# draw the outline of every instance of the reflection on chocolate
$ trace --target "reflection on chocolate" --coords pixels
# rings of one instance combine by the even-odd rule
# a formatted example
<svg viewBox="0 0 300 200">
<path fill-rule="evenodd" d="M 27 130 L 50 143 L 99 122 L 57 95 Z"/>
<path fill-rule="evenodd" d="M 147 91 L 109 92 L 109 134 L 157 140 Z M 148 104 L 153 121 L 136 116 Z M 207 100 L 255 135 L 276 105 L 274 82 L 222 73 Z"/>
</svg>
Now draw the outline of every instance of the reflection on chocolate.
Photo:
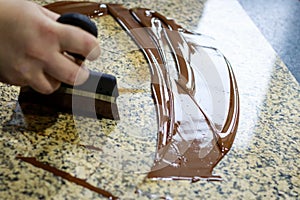
<svg viewBox="0 0 300 200">
<path fill-rule="evenodd" d="M 106 4 L 86 2 L 59 2 L 44 6 L 47 8 L 58 13 L 75 12 L 79 12 L 95 18 L 110 14 L 128 33 L 140 48 L 149 64 L 152 80 L 151 86 L 153 99 L 157 107 L 158 123 L 157 151 L 155 160 L 151 172 L 149 172 L 147 177 L 153 179 L 176 180 L 181 179 L 195 181 L 203 178 L 210 180 L 220 180 L 220 177 L 212 174 L 213 169 L 229 150 L 233 143 L 237 129 L 239 114 L 239 100 L 237 86 L 231 67 L 226 58 L 221 54 L 219 54 L 224 63 L 225 68 L 225 74 L 219 74 L 221 80 L 225 80 L 228 85 L 228 104 L 222 108 L 224 111 L 224 119 L 215 121 L 211 115 L 206 112 L 202 102 L 206 97 L 201 97 L 201 71 L 202 67 L 197 60 L 202 54 L 200 47 L 218 53 L 216 49 L 208 47 L 202 47 L 197 40 L 199 35 L 186 30 L 172 20 L 168 19 L 162 15 L 152 10 L 142 8 L 128 9 L 119 4 Z"/>
</svg>

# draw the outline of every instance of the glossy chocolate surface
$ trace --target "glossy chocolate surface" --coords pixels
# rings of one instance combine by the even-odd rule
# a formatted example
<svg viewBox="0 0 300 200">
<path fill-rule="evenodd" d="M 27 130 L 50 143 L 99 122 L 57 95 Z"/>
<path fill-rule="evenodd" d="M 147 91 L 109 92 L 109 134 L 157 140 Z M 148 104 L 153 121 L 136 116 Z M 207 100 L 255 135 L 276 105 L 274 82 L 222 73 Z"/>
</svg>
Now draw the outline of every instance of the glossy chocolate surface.
<svg viewBox="0 0 300 200">
<path fill-rule="evenodd" d="M 221 180 L 221 177 L 212 174 L 213 169 L 229 150 L 233 143 L 237 129 L 239 113 L 239 100 L 237 86 L 230 64 L 224 56 L 212 47 L 201 46 L 198 40 L 199 35 L 184 29 L 173 20 L 168 19 L 162 15 L 149 9 L 141 8 L 128 9 L 119 4 L 106 4 L 83 2 L 57 2 L 44 7 L 61 14 L 69 12 L 78 12 L 93 18 L 110 15 L 123 27 L 139 47 L 147 60 L 150 68 L 152 97 L 156 106 L 158 125 L 156 154 L 153 166 L 147 176 L 151 179 L 176 180 L 189 180 L 193 182 L 203 179 L 214 180 Z M 94 187 L 82 180 L 71 176 L 64 172 L 39 162 L 33 158 L 27 158 L 19 156 L 18 158 L 35 166 L 39 167 L 65 179 L 92 190 L 106 197 L 115 199 L 117 198 L 105 190 Z M 202 63 L 201 58 L 209 59 L 209 51 L 218 54 L 221 60 L 217 68 L 211 60 L 210 62 L 212 69 L 206 72 L 201 71 Z M 221 94 L 221 98 L 215 98 L 213 93 L 210 98 L 204 97 L 213 89 L 229 91 L 226 95 Z M 224 74 L 218 74 L 218 67 L 223 68 Z M 95 151 L 99 147 L 88 146 Z M 202 81 L 204 76 L 206 80 Z"/>
<path fill-rule="evenodd" d="M 206 178 L 214 180 L 221 178 L 212 174 L 212 170 L 228 151 L 232 145 L 236 133 L 239 113 L 239 104 L 237 87 L 233 72 L 227 60 L 223 57 L 225 63 L 227 67 L 227 74 L 223 74 L 222 76 L 228 77 L 229 91 L 229 104 L 224 123 L 222 124 L 216 124 L 211 117 L 206 114 L 198 98 L 201 93 L 200 82 L 201 70 L 197 60 L 198 55 L 202 53 L 198 48 L 200 47 L 197 41 L 197 34 L 192 33 L 184 29 L 173 20 L 168 19 L 160 14 L 149 9 L 140 8 L 128 9 L 118 4 L 106 4 L 82 2 L 58 2 L 45 7 L 58 13 L 75 12 L 82 13 L 94 18 L 106 15 L 111 15 L 127 32 L 141 49 L 148 61 L 151 70 L 152 80 L 152 95 L 157 107 L 158 119 L 158 128 L 157 153 L 154 165 L 148 175 L 149 178 L 177 179 L 188 179 L 195 180 L 201 178 Z"/>
</svg>

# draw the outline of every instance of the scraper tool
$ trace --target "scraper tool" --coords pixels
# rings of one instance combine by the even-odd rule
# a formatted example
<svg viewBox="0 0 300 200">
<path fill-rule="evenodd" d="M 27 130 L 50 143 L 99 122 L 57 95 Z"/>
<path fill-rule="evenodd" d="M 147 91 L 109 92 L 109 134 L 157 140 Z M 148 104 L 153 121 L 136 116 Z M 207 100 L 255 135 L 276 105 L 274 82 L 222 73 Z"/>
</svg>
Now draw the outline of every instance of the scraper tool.
<svg viewBox="0 0 300 200">
<path fill-rule="evenodd" d="M 84 83 L 78 86 L 74 86 L 62 83 L 60 89 L 49 95 L 45 95 L 37 92 L 28 86 L 20 88 L 19 101 L 24 114 L 35 112 L 31 108 L 42 110 L 43 107 L 50 108 L 55 111 L 67 112 L 82 116 L 113 119 L 118 121 L 119 115 L 116 100 L 119 95 L 116 77 L 112 75 L 93 71 L 91 71 L 88 80 Z M 73 25 L 81 28 L 97 37 L 97 27 L 87 16 L 77 13 L 67 13 L 60 16 L 57 21 L 61 23 Z M 84 56 L 70 52 L 65 52 L 74 58 L 76 63 L 80 65 L 85 60 Z M 29 106 L 34 105 L 36 106 Z"/>
</svg>

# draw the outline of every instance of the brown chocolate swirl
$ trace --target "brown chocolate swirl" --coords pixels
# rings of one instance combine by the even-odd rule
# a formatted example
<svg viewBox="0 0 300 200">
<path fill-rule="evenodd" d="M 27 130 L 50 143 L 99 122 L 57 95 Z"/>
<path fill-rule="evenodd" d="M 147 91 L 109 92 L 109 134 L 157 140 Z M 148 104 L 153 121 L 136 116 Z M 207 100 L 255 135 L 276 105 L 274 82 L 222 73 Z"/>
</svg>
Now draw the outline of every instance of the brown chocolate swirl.
<svg viewBox="0 0 300 200">
<path fill-rule="evenodd" d="M 219 53 L 219 56 L 223 61 L 226 68 L 224 76 L 228 84 L 228 109 L 224 108 L 225 112 L 223 122 L 215 122 L 211 114 L 207 114 L 206 108 L 202 105 L 205 98 L 200 98 L 202 90 L 201 85 L 203 77 L 201 77 L 201 70 L 203 66 L 197 60 L 203 52 L 201 48 L 217 52 L 214 48 L 202 46 L 197 39 L 198 34 L 189 31 L 183 28 L 175 22 L 152 10 L 143 8 L 128 9 L 119 4 L 106 4 L 87 2 L 57 2 L 44 7 L 61 14 L 68 12 L 78 12 L 89 16 L 93 18 L 111 14 L 127 32 L 140 48 L 149 64 L 152 80 L 151 88 L 152 90 L 152 96 L 157 108 L 158 122 L 157 145 L 156 159 L 152 168 L 147 177 L 155 179 L 186 179 L 195 181 L 202 178 L 214 180 L 218 180 L 221 178 L 212 174 L 213 169 L 230 149 L 233 143 L 237 130 L 239 115 L 239 99 L 237 85 L 231 66 L 225 57 Z M 224 78 L 216 79 L 218 81 Z"/>
</svg>

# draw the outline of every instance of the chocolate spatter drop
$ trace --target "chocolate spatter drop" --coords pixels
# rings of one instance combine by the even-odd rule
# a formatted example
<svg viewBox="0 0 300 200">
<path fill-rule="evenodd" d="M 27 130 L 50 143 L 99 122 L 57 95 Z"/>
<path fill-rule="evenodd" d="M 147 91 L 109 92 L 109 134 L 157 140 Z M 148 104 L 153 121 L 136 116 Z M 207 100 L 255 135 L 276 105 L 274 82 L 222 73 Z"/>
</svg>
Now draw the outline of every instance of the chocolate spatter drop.
<svg viewBox="0 0 300 200">
<path fill-rule="evenodd" d="M 229 98 L 228 103 L 224 119 L 222 123 L 216 123 L 203 107 L 201 101 L 206 98 L 202 96 L 200 101 L 199 94 L 201 97 L 201 70 L 203 67 L 197 60 L 201 54 L 199 42 L 197 39 L 198 34 L 185 29 L 172 20 L 150 9 L 140 8 L 128 9 L 119 4 L 107 4 L 87 2 L 59 2 L 44 6 L 57 13 L 78 12 L 94 18 L 106 15 L 111 15 L 124 29 L 141 49 L 150 66 L 152 96 L 156 106 L 158 119 L 157 148 L 156 157 L 152 168 L 147 177 L 154 179 L 176 180 L 180 179 L 189 180 L 193 182 L 201 179 L 216 180 L 220 180 L 220 177 L 212 174 L 213 169 L 231 148 L 236 134 L 239 116 L 239 98 L 237 84 L 231 66 L 225 57 L 220 54 L 225 63 L 226 71 L 222 76 L 227 78 Z M 213 47 L 204 47 L 205 48 L 216 51 Z"/>
</svg>

